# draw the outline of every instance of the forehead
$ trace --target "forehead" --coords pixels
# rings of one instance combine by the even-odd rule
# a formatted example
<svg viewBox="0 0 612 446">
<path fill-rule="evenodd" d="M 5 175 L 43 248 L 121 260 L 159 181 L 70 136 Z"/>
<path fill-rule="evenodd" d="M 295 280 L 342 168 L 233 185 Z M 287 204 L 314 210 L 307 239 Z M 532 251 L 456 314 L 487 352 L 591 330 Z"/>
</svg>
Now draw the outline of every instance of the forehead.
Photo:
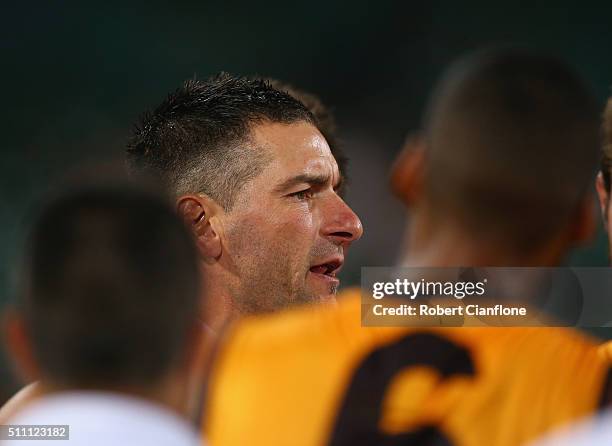
<svg viewBox="0 0 612 446">
<path fill-rule="evenodd" d="M 285 178 L 289 175 L 307 173 L 325 173 L 330 175 L 334 178 L 338 176 L 338 166 L 325 139 L 314 125 L 307 122 L 297 122 L 292 124 L 274 123 L 263 123 L 255 126 L 252 130 L 253 147 L 263 147 L 271 153 L 273 160 L 266 169 L 268 176 L 276 178 Z"/>
</svg>

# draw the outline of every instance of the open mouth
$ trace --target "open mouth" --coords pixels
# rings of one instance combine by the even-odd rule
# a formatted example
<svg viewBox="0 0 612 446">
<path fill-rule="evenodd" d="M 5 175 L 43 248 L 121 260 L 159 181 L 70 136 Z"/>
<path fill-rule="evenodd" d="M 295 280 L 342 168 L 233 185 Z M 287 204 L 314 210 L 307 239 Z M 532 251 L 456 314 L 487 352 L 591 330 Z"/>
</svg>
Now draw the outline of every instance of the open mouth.
<svg viewBox="0 0 612 446">
<path fill-rule="evenodd" d="M 340 270 L 342 266 L 342 261 L 338 260 L 331 260 L 331 261 L 310 267 L 310 272 L 323 275 L 330 277 L 336 277 L 336 275 Z"/>
</svg>

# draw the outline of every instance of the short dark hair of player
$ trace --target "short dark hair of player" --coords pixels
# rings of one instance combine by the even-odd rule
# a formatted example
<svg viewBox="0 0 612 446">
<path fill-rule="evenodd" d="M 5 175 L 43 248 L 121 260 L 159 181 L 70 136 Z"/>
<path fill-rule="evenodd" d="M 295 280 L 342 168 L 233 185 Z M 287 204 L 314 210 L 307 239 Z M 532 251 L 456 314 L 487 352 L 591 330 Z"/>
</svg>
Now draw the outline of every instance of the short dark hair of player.
<svg viewBox="0 0 612 446">
<path fill-rule="evenodd" d="M 51 200 L 35 220 L 26 248 L 18 310 L 21 314 L 36 362 L 44 379 L 54 384 L 73 387 L 138 386 L 154 384 L 176 369 L 177 362 L 187 358 L 186 347 L 194 331 L 198 313 L 200 281 L 197 258 L 192 238 L 171 207 L 156 195 L 142 188 L 123 185 L 92 185 L 71 190 Z"/>
<path fill-rule="evenodd" d="M 538 248 L 556 234 L 578 209 L 592 182 L 599 156 L 599 116 L 597 104 L 589 89 L 571 68 L 557 58 L 519 49 L 490 49 L 465 58 L 454 65 L 440 83 L 429 105 L 426 121 L 427 167 L 425 190 L 433 210 L 443 220 L 454 219 L 455 223 L 483 238 L 502 239 L 524 252 Z"/>
<path fill-rule="evenodd" d="M 605 185 L 606 191 L 610 192 L 611 184 L 612 158 L 612 97 L 607 102 L 603 117 L 603 124 L 602 129 L 603 139 L 601 163 L 601 170 Z"/>
<path fill-rule="evenodd" d="M 236 194 L 247 181 L 257 176 L 271 159 L 265 148 L 251 148 L 247 146 L 253 125 L 266 122 L 288 124 L 303 121 L 316 125 L 316 120 L 306 106 L 289 94 L 278 90 L 262 79 L 233 76 L 223 73 L 205 80 L 188 80 L 151 112 L 144 113 L 128 145 L 127 154 L 128 168 L 133 173 L 144 174 L 159 179 L 166 188 L 177 196 L 190 193 L 205 193 L 229 211 L 232 207 Z"/>
<path fill-rule="evenodd" d="M 268 80 L 273 88 L 287 93 L 298 100 L 305 105 L 315 118 L 317 128 L 325 138 L 338 165 L 339 171 L 344 180 L 342 184 L 345 185 L 348 175 L 348 159 L 342 148 L 342 145 L 337 135 L 337 126 L 335 117 L 331 110 L 325 106 L 319 97 L 312 93 L 297 88 L 292 85 L 276 79 L 269 78 Z"/>
</svg>

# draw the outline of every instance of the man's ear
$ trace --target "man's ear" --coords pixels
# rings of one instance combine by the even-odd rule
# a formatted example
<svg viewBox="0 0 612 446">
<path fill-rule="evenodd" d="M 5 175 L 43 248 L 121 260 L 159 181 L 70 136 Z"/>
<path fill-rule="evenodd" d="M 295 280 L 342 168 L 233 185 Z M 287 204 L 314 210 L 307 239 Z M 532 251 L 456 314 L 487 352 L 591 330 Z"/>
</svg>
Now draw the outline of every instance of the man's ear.
<svg viewBox="0 0 612 446">
<path fill-rule="evenodd" d="M 424 178 L 425 162 L 425 148 L 423 138 L 416 136 L 408 138 L 401 151 L 394 163 L 391 170 L 390 182 L 393 193 L 407 205 L 409 206 L 415 203 L 419 198 L 422 192 Z"/>
<path fill-rule="evenodd" d="M 577 245 L 586 243 L 592 240 L 597 230 L 595 203 L 594 202 L 594 198 L 592 193 L 587 193 L 581 202 L 577 210 L 575 219 L 572 228 L 570 237 L 572 243 Z"/>
<path fill-rule="evenodd" d="M 3 333 L 6 341 L 5 344 L 10 355 L 13 359 L 18 373 L 25 382 L 29 382 L 40 379 L 39 372 L 40 372 L 34 357 L 31 343 L 23 320 L 14 309 L 8 309 L 5 313 L 2 322 Z"/>
<path fill-rule="evenodd" d="M 221 238 L 215 224 L 215 218 L 220 210 L 218 205 L 209 197 L 201 195 L 186 195 L 180 197 L 177 201 L 177 211 L 193 234 L 198 249 L 203 259 L 208 262 L 212 262 L 220 257 L 222 250 Z"/>
<path fill-rule="evenodd" d="M 602 172 L 599 172 L 596 179 L 596 190 L 597 192 L 599 205 L 605 229 L 607 230 L 608 211 L 609 205 L 609 194 L 604 181 Z"/>
</svg>

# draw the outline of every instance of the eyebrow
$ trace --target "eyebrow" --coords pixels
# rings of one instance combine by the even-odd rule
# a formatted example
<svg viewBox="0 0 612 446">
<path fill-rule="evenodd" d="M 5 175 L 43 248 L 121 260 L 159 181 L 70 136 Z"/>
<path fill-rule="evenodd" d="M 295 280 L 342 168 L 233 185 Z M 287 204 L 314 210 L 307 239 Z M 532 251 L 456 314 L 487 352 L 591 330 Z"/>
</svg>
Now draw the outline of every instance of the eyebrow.
<svg viewBox="0 0 612 446">
<path fill-rule="evenodd" d="M 283 181 L 278 185 L 274 188 L 278 192 L 283 192 L 299 184 L 305 183 L 314 186 L 322 186 L 328 183 L 330 179 L 330 176 L 325 174 L 301 174 L 296 176 L 289 178 Z M 341 187 L 343 182 L 342 176 L 334 187 L 335 190 Z"/>
</svg>

